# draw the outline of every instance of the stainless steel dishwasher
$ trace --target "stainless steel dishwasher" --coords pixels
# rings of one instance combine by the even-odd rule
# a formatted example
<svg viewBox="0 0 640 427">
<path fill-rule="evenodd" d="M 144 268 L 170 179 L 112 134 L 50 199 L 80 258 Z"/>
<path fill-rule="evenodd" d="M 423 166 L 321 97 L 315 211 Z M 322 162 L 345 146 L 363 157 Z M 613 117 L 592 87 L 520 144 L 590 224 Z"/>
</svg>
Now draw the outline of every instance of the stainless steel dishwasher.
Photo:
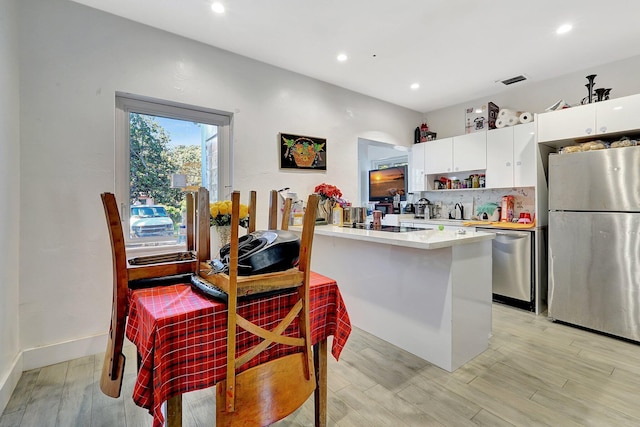
<svg viewBox="0 0 640 427">
<path fill-rule="evenodd" d="M 534 285 L 535 281 L 533 265 L 534 250 L 533 245 L 532 232 L 526 231 L 518 231 L 490 228 L 477 228 L 477 230 L 496 234 L 496 238 L 492 241 L 492 259 L 493 271 L 492 290 L 494 300 L 530 310 L 534 309 Z"/>
</svg>

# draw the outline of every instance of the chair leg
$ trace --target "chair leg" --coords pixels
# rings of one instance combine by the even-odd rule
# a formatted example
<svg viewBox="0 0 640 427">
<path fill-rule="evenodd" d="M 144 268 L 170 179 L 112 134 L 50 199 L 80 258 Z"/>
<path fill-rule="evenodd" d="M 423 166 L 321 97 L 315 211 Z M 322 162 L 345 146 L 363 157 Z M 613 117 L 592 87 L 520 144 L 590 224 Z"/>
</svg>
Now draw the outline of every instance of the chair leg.
<svg viewBox="0 0 640 427">
<path fill-rule="evenodd" d="M 182 395 L 180 394 L 170 398 L 167 403 L 167 408 L 166 427 L 182 427 Z"/>
<path fill-rule="evenodd" d="M 313 350 L 315 373 L 317 385 L 314 392 L 315 420 L 315 427 L 326 427 L 327 392 L 327 341 L 325 338 L 313 346 Z"/>
</svg>

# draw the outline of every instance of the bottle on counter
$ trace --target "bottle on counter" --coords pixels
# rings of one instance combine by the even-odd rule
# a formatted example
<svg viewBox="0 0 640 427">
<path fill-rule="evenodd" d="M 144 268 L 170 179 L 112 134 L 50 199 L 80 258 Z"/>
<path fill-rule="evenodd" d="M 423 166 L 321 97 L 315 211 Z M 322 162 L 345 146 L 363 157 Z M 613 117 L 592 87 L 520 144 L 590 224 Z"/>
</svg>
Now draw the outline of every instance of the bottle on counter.
<svg viewBox="0 0 640 427">
<path fill-rule="evenodd" d="M 502 196 L 502 200 L 500 214 L 500 222 L 512 222 L 514 213 L 514 196 L 512 195 Z"/>
<path fill-rule="evenodd" d="M 333 225 L 339 226 L 343 226 L 344 224 L 343 209 L 338 203 L 333 209 L 332 213 L 333 217 L 333 222 L 332 220 Z"/>
</svg>

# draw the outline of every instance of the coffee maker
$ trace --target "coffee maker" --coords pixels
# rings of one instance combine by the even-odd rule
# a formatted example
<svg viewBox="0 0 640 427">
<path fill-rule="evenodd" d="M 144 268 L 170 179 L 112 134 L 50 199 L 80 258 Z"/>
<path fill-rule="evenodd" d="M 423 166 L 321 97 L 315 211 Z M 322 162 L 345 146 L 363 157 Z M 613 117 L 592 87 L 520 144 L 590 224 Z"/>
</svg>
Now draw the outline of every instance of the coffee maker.
<svg viewBox="0 0 640 427">
<path fill-rule="evenodd" d="M 425 198 L 421 198 L 414 206 L 415 213 L 414 214 L 415 218 L 420 219 L 431 219 L 431 208 L 432 204 L 429 200 Z"/>
</svg>

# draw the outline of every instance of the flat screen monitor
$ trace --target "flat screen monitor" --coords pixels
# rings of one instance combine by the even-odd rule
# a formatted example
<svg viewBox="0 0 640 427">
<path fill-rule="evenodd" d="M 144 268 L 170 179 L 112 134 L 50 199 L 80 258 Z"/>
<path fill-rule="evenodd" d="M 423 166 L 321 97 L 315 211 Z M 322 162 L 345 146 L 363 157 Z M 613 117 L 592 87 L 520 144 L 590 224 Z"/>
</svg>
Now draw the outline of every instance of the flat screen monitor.
<svg viewBox="0 0 640 427">
<path fill-rule="evenodd" d="M 399 166 L 369 171 L 369 201 L 392 201 L 395 194 L 400 194 L 400 201 L 406 200 L 407 186 L 407 166 Z"/>
</svg>

